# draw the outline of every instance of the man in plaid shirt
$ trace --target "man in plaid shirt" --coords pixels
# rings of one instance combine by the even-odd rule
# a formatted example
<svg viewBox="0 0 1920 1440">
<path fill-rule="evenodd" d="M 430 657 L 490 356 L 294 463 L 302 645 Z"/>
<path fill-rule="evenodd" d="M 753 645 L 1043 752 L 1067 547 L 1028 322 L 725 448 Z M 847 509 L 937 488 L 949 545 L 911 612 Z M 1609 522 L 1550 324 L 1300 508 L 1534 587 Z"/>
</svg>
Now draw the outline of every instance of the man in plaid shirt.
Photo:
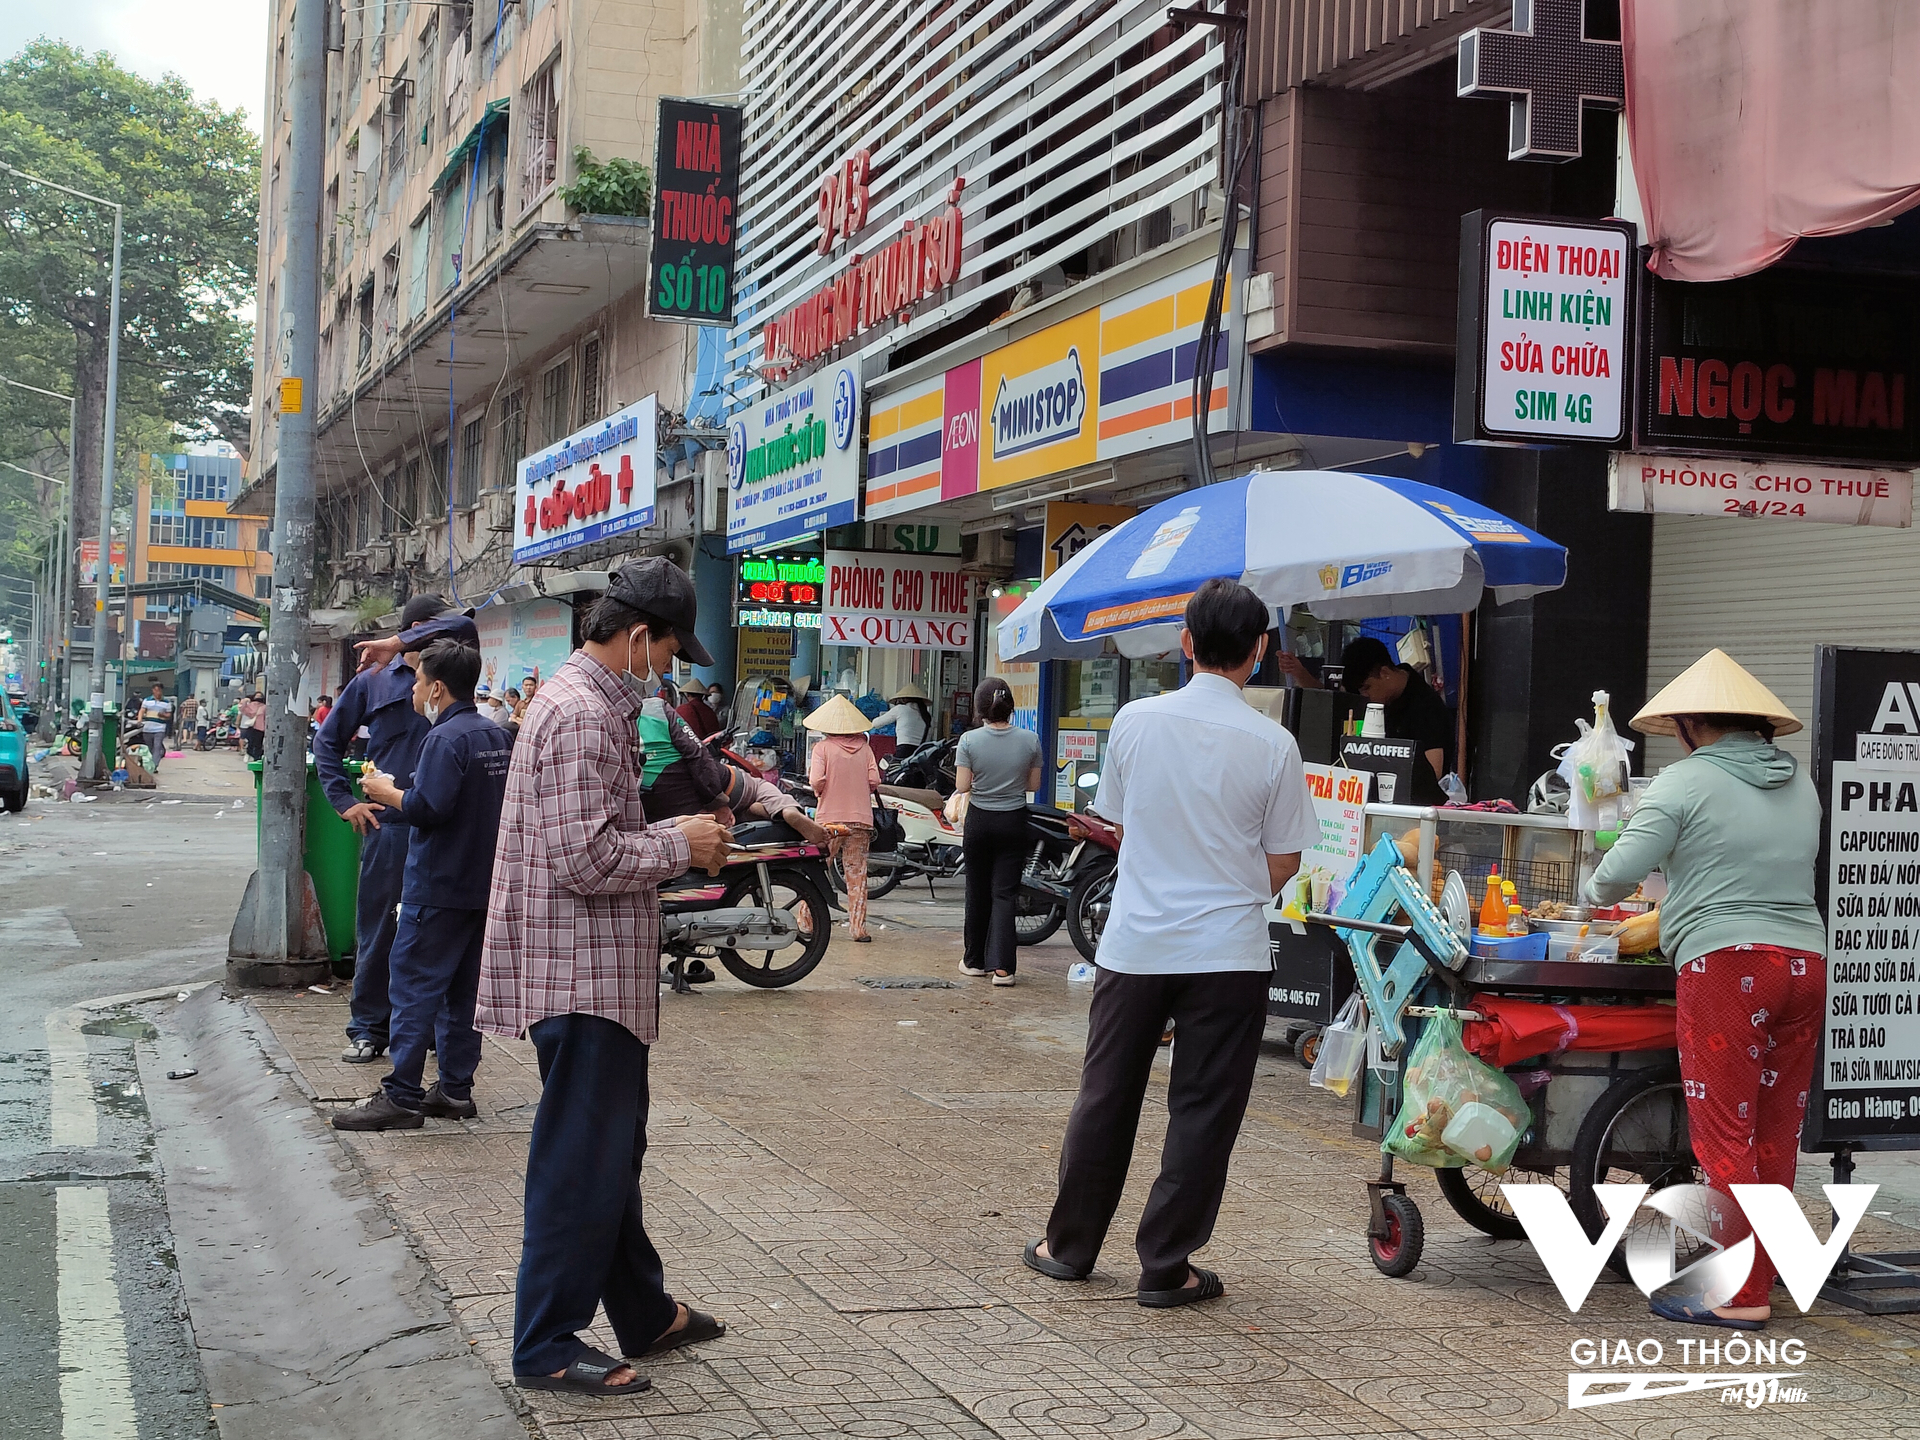
<svg viewBox="0 0 1920 1440">
<path fill-rule="evenodd" d="M 659 885 L 694 866 L 717 873 L 727 854 L 729 833 L 710 816 L 694 815 L 649 827 L 640 799 L 638 714 L 677 652 L 711 665 L 694 632 L 696 605 L 691 579 L 663 557 L 624 566 L 583 623 L 583 644 L 530 702 L 513 751 L 492 878 L 475 1024 L 481 1031 L 533 1040 L 544 1087 L 532 1130 L 526 1185 L 522 1259 L 517 1282 L 513 1370 L 522 1387 L 598 1395 L 638 1394 L 650 1385 L 628 1363 L 588 1347 L 578 1336 L 603 1303 L 624 1357 L 633 1359 L 720 1335 L 724 1325 L 675 1301 L 665 1289 L 662 1262 L 643 1227 L 639 1175 L 646 1144 L 648 1046 L 658 1037 Z"/>
</svg>

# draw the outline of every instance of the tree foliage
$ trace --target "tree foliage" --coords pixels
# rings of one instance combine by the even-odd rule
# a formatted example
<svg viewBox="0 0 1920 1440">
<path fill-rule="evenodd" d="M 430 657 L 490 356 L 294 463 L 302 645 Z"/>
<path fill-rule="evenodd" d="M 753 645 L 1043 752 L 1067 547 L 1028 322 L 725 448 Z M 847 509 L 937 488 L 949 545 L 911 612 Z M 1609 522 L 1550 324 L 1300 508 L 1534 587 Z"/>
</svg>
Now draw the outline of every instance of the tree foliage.
<svg viewBox="0 0 1920 1440">
<path fill-rule="evenodd" d="M 650 213 L 652 202 L 652 179 L 649 167 L 639 162 L 621 157 L 598 163 L 588 147 L 580 146 L 573 152 L 579 176 L 575 182 L 559 191 L 563 202 L 581 213 L 617 216 L 645 216 Z"/>
<path fill-rule="evenodd" d="M 244 450 L 247 440 L 260 148 L 243 114 L 197 98 L 177 76 L 154 82 L 129 72 L 106 53 L 92 55 L 42 38 L 0 64 L 0 162 L 124 205 L 117 471 L 129 496 L 134 476 L 128 442 L 223 438 Z M 70 446 L 76 469 L 76 532 L 97 533 L 113 230 L 112 211 L 0 172 L 0 375 L 79 396 L 77 434 L 68 437 L 65 405 L 0 385 L 0 457 L 63 476 Z"/>
</svg>

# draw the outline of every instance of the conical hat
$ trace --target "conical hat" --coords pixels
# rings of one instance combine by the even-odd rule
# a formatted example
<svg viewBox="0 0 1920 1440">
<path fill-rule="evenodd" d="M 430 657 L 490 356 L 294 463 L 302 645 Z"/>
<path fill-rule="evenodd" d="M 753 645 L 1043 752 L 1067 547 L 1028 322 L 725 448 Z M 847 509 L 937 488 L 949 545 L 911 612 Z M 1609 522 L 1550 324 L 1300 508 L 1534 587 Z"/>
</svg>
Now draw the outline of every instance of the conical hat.
<svg viewBox="0 0 1920 1440">
<path fill-rule="evenodd" d="M 805 718 L 804 724 L 807 728 L 821 734 L 835 735 L 862 734 L 870 730 L 872 722 L 844 695 L 837 694 Z"/>
<path fill-rule="evenodd" d="M 930 699 L 926 691 L 916 683 L 909 681 L 895 689 L 893 693 L 887 697 L 890 704 L 904 699 L 919 700 L 924 702 Z"/>
<path fill-rule="evenodd" d="M 1668 684 L 1633 718 L 1632 727 L 1645 734 L 1674 735 L 1676 731 L 1672 716 L 1718 714 L 1757 716 L 1772 723 L 1776 736 L 1794 733 L 1805 727 L 1771 691 L 1723 651 L 1716 647 Z"/>
</svg>

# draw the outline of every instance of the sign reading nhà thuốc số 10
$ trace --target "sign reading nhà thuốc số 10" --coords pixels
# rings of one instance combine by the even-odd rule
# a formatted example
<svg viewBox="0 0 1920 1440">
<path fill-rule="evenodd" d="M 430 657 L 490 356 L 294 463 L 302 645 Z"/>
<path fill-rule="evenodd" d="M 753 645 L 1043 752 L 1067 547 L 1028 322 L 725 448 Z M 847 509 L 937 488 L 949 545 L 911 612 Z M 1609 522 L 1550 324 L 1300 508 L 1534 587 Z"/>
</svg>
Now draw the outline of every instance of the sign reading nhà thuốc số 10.
<svg viewBox="0 0 1920 1440">
<path fill-rule="evenodd" d="M 732 323 L 742 111 L 738 108 L 662 98 L 658 106 L 652 248 L 648 257 L 647 312 L 650 317 L 697 324 L 728 325 Z"/>
<path fill-rule="evenodd" d="M 517 470 L 513 559 L 518 564 L 652 524 L 655 514 L 656 397 L 649 396 L 521 460 Z"/>
<path fill-rule="evenodd" d="M 1633 234 L 1627 222 L 1578 223 L 1473 211 L 1462 219 L 1454 439 L 1463 443 L 1625 443 L 1629 432 L 1627 400 Z"/>
<path fill-rule="evenodd" d="M 736 624 L 747 629 L 817 630 L 821 627 L 821 601 L 826 575 L 824 562 L 818 554 L 757 553 L 740 557 L 736 592 Z"/>
</svg>

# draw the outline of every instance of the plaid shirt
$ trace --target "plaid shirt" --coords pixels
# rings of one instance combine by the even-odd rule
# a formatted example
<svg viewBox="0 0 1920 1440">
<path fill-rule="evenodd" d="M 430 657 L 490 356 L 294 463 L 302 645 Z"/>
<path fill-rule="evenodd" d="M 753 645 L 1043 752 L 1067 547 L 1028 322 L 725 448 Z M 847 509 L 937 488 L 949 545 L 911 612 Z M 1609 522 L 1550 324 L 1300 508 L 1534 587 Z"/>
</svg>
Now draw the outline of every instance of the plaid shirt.
<svg viewBox="0 0 1920 1440">
<path fill-rule="evenodd" d="M 529 704 L 513 749 L 490 890 L 476 1018 L 479 1030 L 516 1037 L 544 1018 L 569 1013 L 597 1014 L 621 1024 L 646 1044 L 658 1037 L 659 914 L 657 887 L 689 867 L 690 844 L 676 825 L 647 826 L 640 797 L 639 695 L 626 680 L 577 650 Z"/>
</svg>

